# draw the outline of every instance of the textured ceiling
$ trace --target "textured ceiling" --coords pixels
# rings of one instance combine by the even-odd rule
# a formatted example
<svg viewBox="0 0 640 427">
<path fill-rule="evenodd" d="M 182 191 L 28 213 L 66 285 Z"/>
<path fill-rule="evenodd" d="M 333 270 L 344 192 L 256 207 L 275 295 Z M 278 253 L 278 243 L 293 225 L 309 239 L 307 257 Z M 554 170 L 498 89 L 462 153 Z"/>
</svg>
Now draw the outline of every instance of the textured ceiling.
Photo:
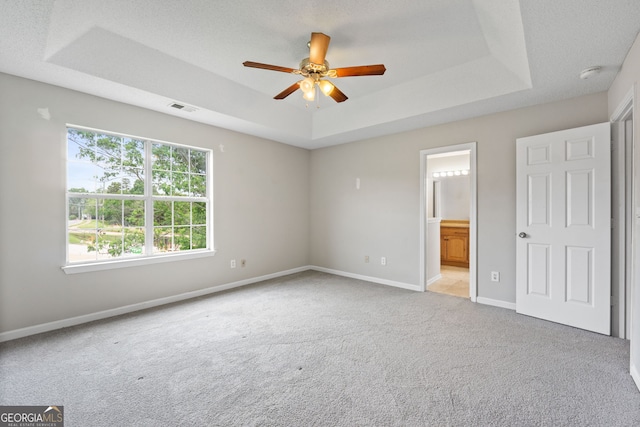
<svg viewBox="0 0 640 427">
<path fill-rule="evenodd" d="M 292 1 L 128 0 L 5 0 L 0 3 L 0 71 L 275 140 L 306 148 L 315 148 L 607 90 L 640 29 L 640 1 L 636 0 L 356 0 Z M 296 75 L 242 67 L 242 62 L 248 60 L 295 68 L 308 54 L 307 43 L 313 30 L 332 36 L 327 58 L 332 68 L 383 63 L 388 71 L 382 76 L 350 77 L 332 80 L 350 99 L 340 105 L 325 96 L 308 106 L 298 91 L 281 102 L 271 98 L 300 78 Z M 603 72 L 585 81 L 577 78 L 581 69 L 594 65 L 603 66 Z M 178 111 L 167 106 L 175 100 L 198 108 L 195 112 Z"/>
</svg>

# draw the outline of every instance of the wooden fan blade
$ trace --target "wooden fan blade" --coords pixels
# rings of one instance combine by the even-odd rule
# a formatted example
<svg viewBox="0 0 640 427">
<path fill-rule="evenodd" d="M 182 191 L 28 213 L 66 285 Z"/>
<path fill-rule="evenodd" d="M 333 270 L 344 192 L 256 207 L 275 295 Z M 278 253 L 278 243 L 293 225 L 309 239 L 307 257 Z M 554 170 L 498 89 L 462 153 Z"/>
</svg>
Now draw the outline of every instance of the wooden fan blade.
<svg viewBox="0 0 640 427">
<path fill-rule="evenodd" d="M 340 68 L 335 69 L 336 77 L 360 76 L 373 75 L 383 75 L 386 70 L 385 66 L 382 64 L 375 65 L 371 65 L 359 66 Z"/>
<path fill-rule="evenodd" d="M 246 61 L 242 64 L 246 67 L 256 68 L 276 71 L 288 73 L 292 73 L 296 70 L 292 68 L 284 67 L 273 65 L 248 61 Z"/>
<path fill-rule="evenodd" d="M 329 93 L 329 96 L 333 98 L 338 103 L 346 101 L 348 98 L 347 96 L 334 85 L 334 86 L 333 90 Z"/>
<path fill-rule="evenodd" d="M 325 58 L 328 48 L 330 40 L 330 37 L 322 33 L 315 33 L 315 32 L 311 34 L 310 49 L 309 62 L 320 65 L 324 64 Z"/>
<path fill-rule="evenodd" d="M 297 82 L 292 85 L 274 97 L 274 99 L 283 99 L 285 98 L 300 88 L 300 82 Z"/>
</svg>

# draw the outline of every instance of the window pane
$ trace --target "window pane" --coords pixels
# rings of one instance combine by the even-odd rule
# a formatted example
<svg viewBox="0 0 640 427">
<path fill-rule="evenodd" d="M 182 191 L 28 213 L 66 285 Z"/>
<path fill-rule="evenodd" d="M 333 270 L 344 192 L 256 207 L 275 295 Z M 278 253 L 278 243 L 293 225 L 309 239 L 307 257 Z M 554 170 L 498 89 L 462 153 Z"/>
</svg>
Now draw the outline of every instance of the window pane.
<svg viewBox="0 0 640 427">
<path fill-rule="evenodd" d="M 179 196 L 189 196 L 189 176 L 187 173 L 177 172 L 172 172 L 172 195 Z"/>
<path fill-rule="evenodd" d="M 157 170 L 153 170 L 153 195 L 171 195 L 171 173 L 167 171 Z"/>
<path fill-rule="evenodd" d="M 123 207 L 123 220 L 125 226 L 132 226 L 143 227 L 145 224 L 145 208 L 144 201 L 140 200 L 125 200 Z"/>
<path fill-rule="evenodd" d="M 94 250 L 98 253 L 98 259 L 118 257 L 125 255 L 130 256 L 141 255 L 144 247 L 144 229 L 137 227 L 123 227 L 123 223 L 135 225 L 144 225 L 144 200 L 128 200 L 106 199 L 98 201 L 97 218 L 95 222 L 97 227 L 97 238 Z"/>
<path fill-rule="evenodd" d="M 189 172 L 189 149 L 180 147 L 174 147 L 172 151 L 172 166 L 171 170 L 175 172 Z"/>
<path fill-rule="evenodd" d="M 122 217 L 124 204 L 124 200 L 110 199 L 98 200 L 97 219 L 95 222 L 97 227 L 97 237 L 94 250 L 98 253 L 98 259 L 104 259 L 121 256 L 123 251 L 123 236 Z"/>
<path fill-rule="evenodd" d="M 120 256 L 122 252 L 122 231 L 118 232 L 112 231 L 108 232 L 102 229 L 98 231 L 95 246 L 89 246 L 89 250 L 97 252 L 97 259 L 106 259 Z"/>
<path fill-rule="evenodd" d="M 97 166 L 90 163 L 82 162 L 69 162 L 67 172 L 67 187 L 68 191 L 77 192 L 95 193 L 98 188 L 101 188 L 101 184 L 98 183 L 98 176 L 101 174 L 101 170 Z"/>
<path fill-rule="evenodd" d="M 96 259 L 96 252 L 89 252 L 88 247 L 91 244 L 95 241 L 95 232 L 75 230 L 70 229 L 68 239 L 69 237 L 69 262 L 88 261 L 92 261 Z"/>
<path fill-rule="evenodd" d="M 81 161 L 83 160 L 88 162 L 95 163 L 95 134 L 92 132 L 73 129 L 68 129 L 67 136 L 67 140 L 68 142 L 67 147 L 68 160 Z"/>
<path fill-rule="evenodd" d="M 191 249 L 190 232 L 190 227 L 174 227 L 174 244 L 175 248 L 174 250 L 178 251 L 187 250 Z"/>
<path fill-rule="evenodd" d="M 122 224 L 122 218 L 123 200 L 108 199 L 99 201 L 98 210 L 98 229 L 113 231 L 120 231 Z"/>
<path fill-rule="evenodd" d="M 106 179 L 101 183 L 104 189 L 101 193 L 114 194 L 122 194 L 122 178 L 119 173 L 111 173 L 108 179 Z"/>
<path fill-rule="evenodd" d="M 130 194 L 144 195 L 145 188 L 144 187 L 144 170 L 132 168 L 125 171 L 126 176 L 123 180 L 123 186 L 127 189 L 127 193 Z"/>
<path fill-rule="evenodd" d="M 104 170 L 105 178 L 109 177 L 111 173 L 119 173 L 122 167 L 122 139 L 116 136 L 101 134 L 96 134 L 95 143 L 95 157 L 91 160 Z"/>
<path fill-rule="evenodd" d="M 206 226 L 193 226 L 192 229 L 192 249 L 201 249 L 206 248 Z"/>
<path fill-rule="evenodd" d="M 193 173 L 202 174 L 206 174 L 206 152 L 190 149 L 190 167 L 191 165 L 190 172 Z"/>
<path fill-rule="evenodd" d="M 68 220 L 71 221 L 82 219 L 84 214 L 84 208 L 86 203 L 86 199 L 82 198 L 78 198 L 70 197 L 68 201 Z"/>
<path fill-rule="evenodd" d="M 191 225 L 191 202 L 174 202 L 174 226 Z"/>
<path fill-rule="evenodd" d="M 124 241 L 123 256 L 138 256 L 144 254 L 145 241 L 145 237 L 144 228 L 129 227 L 124 229 Z"/>
<path fill-rule="evenodd" d="M 158 170 L 171 171 L 171 146 L 166 145 L 162 144 L 152 144 L 153 163 L 152 170 Z"/>
<path fill-rule="evenodd" d="M 173 236 L 171 227 L 154 227 L 154 253 L 161 253 L 171 251 L 173 247 L 173 242 L 172 238 Z"/>
<path fill-rule="evenodd" d="M 124 172 L 128 175 L 132 176 L 136 174 L 130 172 L 133 170 L 141 170 L 144 166 L 144 141 L 127 138 L 122 139 L 123 146 L 122 167 Z"/>
<path fill-rule="evenodd" d="M 154 226 L 172 226 L 172 209 L 171 202 L 167 201 L 154 201 L 153 205 L 154 207 Z"/>
<path fill-rule="evenodd" d="M 97 225 L 95 221 L 97 214 L 97 200 L 88 198 L 79 198 L 69 197 L 70 202 L 73 200 L 77 202 L 77 203 L 81 208 L 79 211 L 79 215 L 77 219 L 79 220 L 76 224 L 76 226 L 84 230 L 97 229 Z"/>
<path fill-rule="evenodd" d="M 132 185 L 132 181 L 127 175 L 123 174 L 121 176 L 121 194 L 129 194 L 131 193 Z"/>
<path fill-rule="evenodd" d="M 78 161 L 82 158 L 80 153 L 82 148 L 86 146 L 86 144 L 82 137 L 78 136 L 76 132 L 72 130 L 69 130 L 67 136 L 67 157 L 68 161 Z"/>
<path fill-rule="evenodd" d="M 202 202 L 194 202 L 192 205 L 192 224 L 197 225 L 206 225 L 206 203 Z"/>
<path fill-rule="evenodd" d="M 206 176 L 202 175 L 191 175 L 191 191 L 190 195 L 197 197 L 206 197 Z"/>
<path fill-rule="evenodd" d="M 93 261 L 97 259 L 97 254 L 94 249 L 90 251 L 89 248 L 95 245 L 97 230 L 94 218 L 96 214 L 96 199 L 70 198 L 69 203 L 69 216 L 67 224 L 68 229 L 69 253 L 69 262 L 88 261 Z"/>
</svg>

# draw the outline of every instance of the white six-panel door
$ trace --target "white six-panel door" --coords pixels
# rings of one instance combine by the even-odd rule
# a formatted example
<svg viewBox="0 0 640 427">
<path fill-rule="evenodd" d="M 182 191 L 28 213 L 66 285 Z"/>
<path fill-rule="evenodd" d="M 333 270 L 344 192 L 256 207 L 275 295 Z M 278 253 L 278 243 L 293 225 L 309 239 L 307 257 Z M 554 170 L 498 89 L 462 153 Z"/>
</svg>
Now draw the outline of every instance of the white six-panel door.
<svg viewBox="0 0 640 427">
<path fill-rule="evenodd" d="M 595 125 L 517 139 L 517 233 L 516 312 L 604 334 L 610 335 L 610 197 L 610 123 Z"/>
</svg>

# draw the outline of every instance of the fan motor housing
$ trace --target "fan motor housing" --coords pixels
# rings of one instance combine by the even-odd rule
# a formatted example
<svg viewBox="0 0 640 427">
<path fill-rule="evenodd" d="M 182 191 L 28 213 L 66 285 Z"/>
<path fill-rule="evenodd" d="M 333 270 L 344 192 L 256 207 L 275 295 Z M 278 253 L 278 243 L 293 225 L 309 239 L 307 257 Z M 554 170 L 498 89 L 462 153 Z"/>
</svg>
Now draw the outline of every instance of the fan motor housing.
<svg viewBox="0 0 640 427">
<path fill-rule="evenodd" d="M 301 61 L 300 66 L 300 73 L 306 77 L 313 75 L 319 75 L 321 78 L 327 75 L 330 68 L 329 63 L 325 60 L 322 65 L 310 62 L 309 58 L 306 58 Z"/>
</svg>

